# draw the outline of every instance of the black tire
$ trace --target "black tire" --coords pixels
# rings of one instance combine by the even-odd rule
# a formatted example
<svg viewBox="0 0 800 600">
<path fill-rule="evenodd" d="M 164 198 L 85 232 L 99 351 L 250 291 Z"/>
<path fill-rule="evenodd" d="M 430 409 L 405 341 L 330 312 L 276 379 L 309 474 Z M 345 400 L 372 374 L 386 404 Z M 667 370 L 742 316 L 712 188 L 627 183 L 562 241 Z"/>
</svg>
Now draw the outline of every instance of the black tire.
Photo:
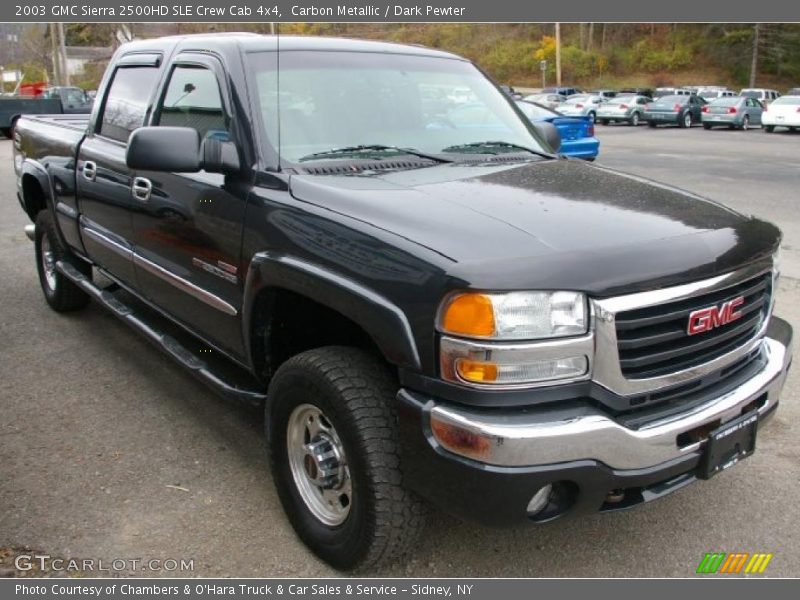
<svg viewBox="0 0 800 600">
<path fill-rule="evenodd" d="M 0 128 L 0 134 L 9 139 L 11 139 L 12 135 L 12 129 L 10 128 Z"/>
<path fill-rule="evenodd" d="M 692 117 L 691 112 L 688 111 L 679 117 L 679 126 L 682 128 L 691 128 L 693 121 Z"/>
<path fill-rule="evenodd" d="M 37 267 L 40 282 L 45 299 L 52 309 L 58 312 L 66 312 L 79 310 L 85 307 L 90 301 L 90 297 L 81 289 L 54 268 L 56 261 L 67 260 L 87 277 L 91 277 L 91 267 L 82 261 L 72 257 L 70 252 L 62 245 L 53 224 L 51 215 L 48 210 L 41 210 L 37 216 L 35 226 L 35 247 Z"/>
<path fill-rule="evenodd" d="M 742 123 L 740 127 L 741 130 L 746 131 L 749 129 L 750 122 L 749 117 L 748 115 L 744 115 Z"/>
<path fill-rule="evenodd" d="M 765 133 L 773 133 L 774 129 L 774 126 L 772 125 L 765 125 L 764 128 Z"/>
<path fill-rule="evenodd" d="M 599 123 L 604 126 L 609 124 L 609 120 L 607 119 L 602 119 L 598 121 L 600 122 Z"/>
<path fill-rule="evenodd" d="M 649 128 L 655 128 L 657 127 L 656 123 L 652 122 L 649 122 L 647 123 Z"/>
<path fill-rule="evenodd" d="M 632 116 L 631 115 L 630 125 L 634 127 L 638 126 L 640 122 L 640 117 L 638 112 L 634 112 Z"/>
<path fill-rule="evenodd" d="M 314 553 L 337 569 L 348 570 L 389 564 L 410 551 L 424 526 L 427 508 L 419 498 L 404 488 L 400 469 L 399 446 L 395 409 L 395 396 L 398 385 L 384 364 L 361 350 L 345 347 L 325 347 L 305 352 L 291 358 L 280 367 L 270 383 L 266 422 L 273 476 L 282 505 L 297 534 Z M 316 408 L 332 428 L 346 458 L 352 500 L 347 503 L 349 511 L 341 524 L 328 525 L 311 510 L 294 478 L 288 445 L 291 435 L 288 429 L 294 415 L 306 405 Z M 305 431 L 304 440 L 311 436 Z"/>
<path fill-rule="evenodd" d="M 703 128 L 706 130 L 710 130 L 712 127 L 712 125 L 708 123 L 703 123 Z"/>
</svg>

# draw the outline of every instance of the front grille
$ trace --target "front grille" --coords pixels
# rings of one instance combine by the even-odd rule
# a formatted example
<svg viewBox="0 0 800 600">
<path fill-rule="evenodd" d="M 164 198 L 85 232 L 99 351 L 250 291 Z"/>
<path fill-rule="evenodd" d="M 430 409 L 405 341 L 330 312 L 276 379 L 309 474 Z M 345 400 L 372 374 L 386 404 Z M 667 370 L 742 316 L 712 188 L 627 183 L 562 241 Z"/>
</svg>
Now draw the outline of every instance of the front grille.
<svg viewBox="0 0 800 600">
<path fill-rule="evenodd" d="M 761 327 L 769 309 L 771 290 L 771 273 L 767 273 L 727 288 L 699 296 L 655 306 L 621 312 L 616 315 L 616 329 L 621 372 L 627 379 L 639 379 L 660 376 L 704 364 L 741 346 L 754 337 Z M 740 309 L 743 317 L 728 324 L 706 332 L 691 336 L 687 332 L 689 314 L 696 310 L 720 305 L 739 296 L 744 296 L 744 303 Z"/>
</svg>

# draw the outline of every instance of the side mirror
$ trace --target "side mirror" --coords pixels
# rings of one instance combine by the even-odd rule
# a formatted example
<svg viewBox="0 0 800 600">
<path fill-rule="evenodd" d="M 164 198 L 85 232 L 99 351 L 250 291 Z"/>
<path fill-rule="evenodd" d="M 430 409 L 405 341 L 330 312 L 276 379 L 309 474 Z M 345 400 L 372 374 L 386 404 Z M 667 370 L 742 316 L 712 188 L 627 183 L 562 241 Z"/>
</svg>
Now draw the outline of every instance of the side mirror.
<svg viewBox="0 0 800 600">
<path fill-rule="evenodd" d="M 167 172 L 196 172 L 201 170 L 200 139 L 199 133 L 194 128 L 174 127 L 141 127 L 133 132 L 128 141 L 126 156 L 126 163 L 129 168 L 136 170 L 147 170 Z"/>
<path fill-rule="evenodd" d="M 554 153 L 558 153 L 561 147 L 562 142 L 560 133 L 555 125 L 545 121 L 534 123 L 534 127 L 541 136 L 543 137 Z"/>
<path fill-rule="evenodd" d="M 201 141 L 199 132 L 193 128 L 152 126 L 136 129 L 129 138 L 126 156 L 127 166 L 132 169 L 184 173 L 197 172 L 204 168 L 207 172 L 228 174 L 237 173 L 241 170 L 239 155 L 236 145 L 232 142 L 212 135 Z"/>
</svg>

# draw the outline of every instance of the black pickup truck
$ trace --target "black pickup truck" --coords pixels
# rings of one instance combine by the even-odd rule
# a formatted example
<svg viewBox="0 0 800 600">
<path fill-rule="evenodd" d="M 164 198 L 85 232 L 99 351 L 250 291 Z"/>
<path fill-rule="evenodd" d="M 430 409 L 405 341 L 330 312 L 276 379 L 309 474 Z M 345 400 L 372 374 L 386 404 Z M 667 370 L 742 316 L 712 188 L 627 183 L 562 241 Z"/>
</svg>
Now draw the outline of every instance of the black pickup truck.
<svg viewBox="0 0 800 600">
<path fill-rule="evenodd" d="M 28 226 L 45 300 L 57 311 L 81 309 L 91 298 L 152 341 L 170 357 L 225 396 L 263 406 L 273 477 L 290 522 L 311 549 L 340 570 L 385 563 L 411 549 L 431 504 L 459 517 L 498 526 L 540 523 L 568 515 L 630 508 L 712 476 L 752 454 L 760 427 L 775 410 L 791 359 L 791 328 L 772 314 L 780 233 L 774 226 L 681 190 L 557 155 L 557 132 L 529 124 L 510 99 L 473 64 L 450 53 L 378 42 L 226 34 L 137 41 L 120 47 L 108 68 L 91 116 L 23 117 L 18 124 L 14 156 L 20 204 L 35 224 Z"/>
</svg>

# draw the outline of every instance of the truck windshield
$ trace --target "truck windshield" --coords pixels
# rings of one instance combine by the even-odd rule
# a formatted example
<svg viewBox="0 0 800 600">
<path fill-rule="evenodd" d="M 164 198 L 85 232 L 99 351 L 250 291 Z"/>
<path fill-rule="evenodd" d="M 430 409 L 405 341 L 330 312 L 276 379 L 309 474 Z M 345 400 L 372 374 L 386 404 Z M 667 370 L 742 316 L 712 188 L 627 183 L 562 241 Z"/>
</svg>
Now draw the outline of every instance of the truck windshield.
<svg viewBox="0 0 800 600">
<path fill-rule="evenodd" d="M 454 59 L 414 55 L 352 52 L 281 51 L 279 78 L 273 57 L 266 53 L 252 53 L 249 59 L 261 109 L 265 136 L 279 151 L 282 162 L 295 163 L 311 160 L 351 159 L 364 156 L 384 158 L 410 150 L 434 156 L 446 153 L 451 159 L 461 154 L 521 152 L 529 149 L 534 152 L 547 152 L 513 109 L 505 96 L 470 63 Z"/>
</svg>

